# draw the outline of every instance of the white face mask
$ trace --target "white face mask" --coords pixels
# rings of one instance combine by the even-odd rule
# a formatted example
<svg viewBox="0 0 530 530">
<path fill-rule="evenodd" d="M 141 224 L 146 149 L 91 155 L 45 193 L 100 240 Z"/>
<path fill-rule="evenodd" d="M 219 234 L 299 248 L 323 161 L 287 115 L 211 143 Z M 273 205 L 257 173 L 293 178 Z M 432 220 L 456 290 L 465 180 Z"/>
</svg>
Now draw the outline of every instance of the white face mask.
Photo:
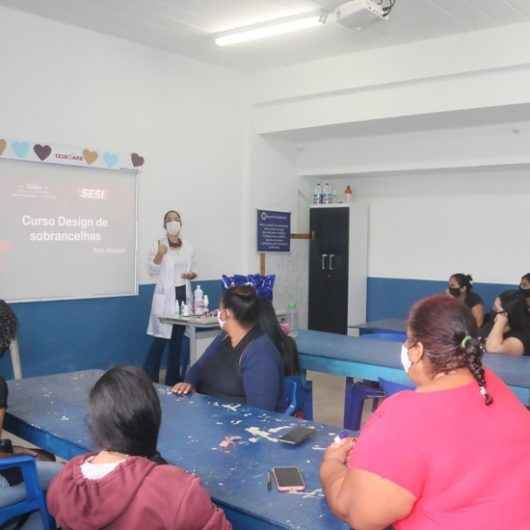
<svg viewBox="0 0 530 530">
<path fill-rule="evenodd" d="M 412 363 L 409 357 L 408 349 L 406 347 L 404 343 L 401 348 L 401 361 L 404 369 L 406 373 L 408 373 L 412 365 Z"/>
<path fill-rule="evenodd" d="M 219 325 L 221 329 L 224 329 L 224 327 L 226 323 L 226 321 L 222 319 L 220 315 L 220 311 L 218 311 L 217 316 L 217 318 Z"/>
<path fill-rule="evenodd" d="M 181 227 L 181 223 L 177 221 L 170 221 L 166 223 L 166 230 L 169 235 L 177 235 L 180 233 Z"/>
</svg>

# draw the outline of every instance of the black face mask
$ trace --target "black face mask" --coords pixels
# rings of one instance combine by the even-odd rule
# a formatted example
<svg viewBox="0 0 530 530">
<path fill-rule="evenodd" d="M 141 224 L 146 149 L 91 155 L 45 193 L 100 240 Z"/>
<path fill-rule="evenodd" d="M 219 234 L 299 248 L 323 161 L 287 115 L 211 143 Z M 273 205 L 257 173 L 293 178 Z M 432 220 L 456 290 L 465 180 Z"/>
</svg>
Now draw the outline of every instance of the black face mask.
<svg viewBox="0 0 530 530">
<path fill-rule="evenodd" d="M 451 296 L 455 297 L 455 298 L 460 296 L 461 292 L 461 288 L 449 287 L 448 290 Z"/>
</svg>

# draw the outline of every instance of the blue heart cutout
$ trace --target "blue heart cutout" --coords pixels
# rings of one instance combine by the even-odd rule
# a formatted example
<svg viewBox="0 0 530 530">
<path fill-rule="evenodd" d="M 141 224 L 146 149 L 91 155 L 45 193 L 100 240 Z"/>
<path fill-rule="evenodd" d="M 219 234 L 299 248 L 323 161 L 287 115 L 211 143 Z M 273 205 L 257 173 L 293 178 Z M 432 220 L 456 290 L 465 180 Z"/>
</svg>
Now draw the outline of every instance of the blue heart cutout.
<svg viewBox="0 0 530 530">
<path fill-rule="evenodd" d="M 104 161 L 108 168 L 111 168 L 117 164 L 119 159 L 118 155 L 114 153 L 110 152 L 105 152 L 103 156 Z"/>
<path fill-rule="evenodd" d="M 30 146 L 30 142 L 24 142 L 14 141 L 11 145 L 13 150 L 17 156 L 17 157 L 22 158 L 26 158 L 27 155 L 29 151 Z"/>
</svg>

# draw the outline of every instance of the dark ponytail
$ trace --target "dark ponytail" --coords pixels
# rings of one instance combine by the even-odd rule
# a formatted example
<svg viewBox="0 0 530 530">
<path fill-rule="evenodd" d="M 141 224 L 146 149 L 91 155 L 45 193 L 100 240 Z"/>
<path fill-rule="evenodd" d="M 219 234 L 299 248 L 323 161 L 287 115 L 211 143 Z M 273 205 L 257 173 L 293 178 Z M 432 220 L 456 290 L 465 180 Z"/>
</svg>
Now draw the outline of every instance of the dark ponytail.
<svg viewBox="0 0 530 530">
<path fill-rule="evenodd" d="M 277 348 L 281 356 L 285 376 L 292 376 L 299 375 L 301 371 L 299 364 L 298 352 L 295 340 L 286 334 L 281 327 L 273 307 L 271 301 L 261 298 L 259 300 L 259 314 L 258 323 L 262 332 L 268 336 Z"/>
<path fill-rule="evenodd" d="M 493 404 L 493 398 L 488 392 L 484 369 L 482 363 L 484 348 L 482 341 L 478 337 L 478 332 L 476 322 L 469 308 L 458 302 L 455 298 L 444 295 L 438 295 L 421 300 L 414 305 L 411 311 L 408 324 L 413 340 L 423 343 L 425 355 L 431 363 L 433 375 L 467 367 L 477 383 L 481 394 L 487 406 Z"/>
</svg>

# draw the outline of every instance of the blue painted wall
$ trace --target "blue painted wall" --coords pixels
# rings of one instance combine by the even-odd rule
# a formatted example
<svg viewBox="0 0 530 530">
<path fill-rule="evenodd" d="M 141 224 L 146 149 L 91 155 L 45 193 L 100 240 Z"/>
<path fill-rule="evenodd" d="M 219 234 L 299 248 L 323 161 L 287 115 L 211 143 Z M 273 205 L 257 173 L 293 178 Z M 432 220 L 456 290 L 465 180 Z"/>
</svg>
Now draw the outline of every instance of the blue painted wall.
<svg viewBox="0 0 530 530">
<path fill-rule="evenodd" d="M 140 285 L 138 296 L 82 300 L 25 303 L 13 304 L 13 309 L 19 319 L 19 340 L 23 373 L 25 377 L 93 368 L 105 369 L 115 364 L 123 363 L 141 365 L 152 340 L 146 333 L 148 318 L 154 285 Z M 209 297 L 211 309 L 217 307 L 222 289 L 222 282 L 215 280 L 197 282 Z M 0 361 L 0 375 L 6 378 L 13 378 L 9 355 L 5 354 Z"/>
<path fill-rule="evenodd" d="M 414 302 L 422 298 L 438 293 L 444 292 L 447 287 L 447 281 L 434 281 L 409 279 L 369 277 L 367 284 L 367 320 L 372 321 L 387 318 L 405 318 Z M 487 311 L 491 306 L 496 296 L 503 291 L 517 288 L 517 285 L 482 283 L 474 283 L 474 289 L 484 300 Z"/>
</svg>

